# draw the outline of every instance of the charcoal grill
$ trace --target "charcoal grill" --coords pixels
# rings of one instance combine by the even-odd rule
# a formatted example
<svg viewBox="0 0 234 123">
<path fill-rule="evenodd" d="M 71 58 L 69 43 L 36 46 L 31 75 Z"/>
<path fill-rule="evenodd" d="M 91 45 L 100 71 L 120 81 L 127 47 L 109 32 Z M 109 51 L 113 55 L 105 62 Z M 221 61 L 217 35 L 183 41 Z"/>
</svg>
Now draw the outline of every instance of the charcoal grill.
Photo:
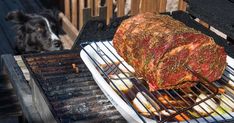
<svg viewBox="0 0 234 123">
<path fill-rule="evenodd" d="M 41 116 L 46 120 L 45 122 L 85 122 L 111 122 L 115 121 L 120 122 L 126 122 L 116 110 L 113 106 L 114 105 L 123 116 L 130 121 L 137 121 L 141 122 L 152 121 L 164 122 L 165 121 L 180 121 L 174 118 L 175 116 L 180 117 L 183 121 L 181 122 L 217 122 L 222 121 L 229 122 L 233 122 L 234 118 L 234 114 L 230 111 L 225 111 L 221 113 L 213 109 L 216 115 L 209 114 L 205 116 L 197 112 L 193 112 L 193 115 L 190 111 L 194 105 L 202 104 L 201 102 L 190 106 L 188 100 L 181 97 L 187 93 L 190 92 L 197 96 L 196 94 L 204 91 L 210 94 L 210 96 L 202 101 L 209 100 L 209 98 L 218 97 L 216 93 L 218 93 L 211 88 L 223 87 L 228 95 L 230 102 L 232 102 L 234 90 L 232 84 L 233 84 L 234 76 L 233 62 L 228 66 L 221 79 L 214 83 L 214 85 L 206 85 L 202 83 L 198 83 L 195 87 L 187 90 L 180 90 L 160 91 L 153 93 L 145 92 L 169 114 L 171 115 L 169 117 L 161 116 L 154 116 L 151 112 L 147 112 L 152 116 L 145 116 L 141 114 L 133 108 L 131 100 L 135 95 L 137 88 L 130 96 L 119 92 L 118 95 L 108 83 L 112 83 L 108 78 L 106 71 L 102 71 L 101 66 L 94 60 L 89 52 L 85 47 L 93 46 L 91 50 L 95 52 L 98 56 L 101 55 L 100 60 L 108 58 L 105 55 L 99 45 L 106 47 L 102 44 L 111 45 L 107 48 L 113 48 L 111 42 L 108 42 L 112 39 L 116 29 L 122 20 L 129 17 L 125 17 L 112 22 L 110 26 L 106 26 L 104 21 L 89 21 L 82 29 L 72 49 L 76 49 L 79 51 L 66 51 L 54 53 L 48 53 L 29 55 L 24 55 L 23 59 L 32 76 L 32 80 L 31 84 L 34 92 L 34 100 L 40 111 Z M 218 36 L 206 28 L 194 21 L 194 16 L 180 11 L 169 13 L 164 13 L 170 15 L 174 18 L 214 38 L 217 44 L 223 46 L 230 57 L 234 58 L 234 47 L 232 43 Z M 174 101 L 178 98 L 182 99 L 182 103 L 178 102 L 178 106 L 186 106 L 186 108 L 178 108 L 169 103 L 169 100 L 164 99 L 177 113 L 171 113 L 164 104 L 160 104 L 160 100 L 159 100 L 153 96 L 159 96 L 165 94 Z M 83 55 L 86 54 L 88 59 L 83 61 L 85 62 L 90 61 L 95 67 L 96 72 L 91 74 L 88 69 L 89 65 L 87 69 L 79 56 L 80 44 L 83 50 Z M 122 104 L 129 108 L 121 109 L 122 105 L 118 105 L 119 102 L 114 101 L 113 96 L 106 93 L 98 81 L 101 79 L 106 80 L 101 83 L 109 86 L 109 90 L 113 92 Z M 199 8 L 199 4 L 189 11 L 198 17 L 202 18 L 208 18 L 208 22 L 213 19 L 206 16 L 200 16 L 196 9 Z M 113 69 L 116 65 L 108 62 L 107 68 L 110 68 L 108 72 L 116 72 L 119 68 Z M 146 90 L 145 86 L 141 86 L 140 84 L 133 85 L 140 88 L 138 90 Z M 126 110 L 131 111 L 134 117 L 125 114 Z M 216 26 L 223 30 L 223 25 L 221 24 Z M 231 28 L 228 28 L 225 33 L 230 32 Z M 233 110 L 233 108 L 228 104 L 225 105 Z M 96 84 L 96 83 L 101 87 L 102 92 Z M 134 79 L 136 83 L 140 80 Z M 78 75 L 76 68 L 78 65 Z M 112 103 L 112 104 L 106 99 L 108 98 Z M 216 20 L 211 22 L 215 24 Z M 192 97 L 190 100 L 195 101 Z M 207 14 L 205 9 L 203 12 Z M 229 36 L 233 38 L 233 34 Z M 204 104 L 209 107 L 209 104 Z M 184 112 L 187 115 L 183 115 Z M 192 0 L 187 0 L 191 2 Z M 118 63 L 121 64 L 122 61 Z M 96 77 L 98 75 L 101 77 Z M 105 97 L 103 94 L 104 91 Z"/>
<path fill-rule="evenodd" d="M 33 91 L 33 96 L 34 102 L 37 107 L 44 122 L 57 123 L 85 122 L 126 122 L 123 118 L 115 108 L 108 100 L 104 95 L 97 85 L 93 79 L 91 74 L 79 56 L 79 52 L 75 51 L 62 51 L 64 52 L 59 52 L 43 54 L 23 55 L 23 60 L 29 70 L 32 77 L 32 82 L 30 83 Z"/>
<path fill-rule="evenodd" d="M 233 58 L 233 45 L 229 43 L 224 39 L 218 36 L 214 33 L 205 28 L 199 24 L 188 14 L 180 11 L 169 13 L 165 13 L 172 16 L 173 18 L 183 22 L 187 25 L 194 28 L 199 30 L 215 39 L 216 43 L 224 47 L 229 56 L 227 57 L 228 64 L 224 73 L 221 79 L 213 83 L 208 85 L 200 82 L 195 86 L 191 88 L 184 90 L 184 89 L 161 90 L 153 92 L 149 92 L 146 85 L 142 84 L 140 79 L 134 76 L 130 78 L 130 77 L 119 68 L 118 65 L 121 64 L 128 70 L 128 74 L 132 72 L 123 64 L 123 60 L 116 52 L 111 41 L 110 40 L 102 41 L 89 41 L 81 43 L 82 50 L 81 52 L 81 56 L 83 60 L 93 75 L 94 79 L 105 94 L 113 104 L 125 118 L 130 122 L 182 122 L 233 122 L 234 119 L 233 106 L 227 103 L 225 99 L 219 98 L 221 95 L 227 97 L 230 102 L 234 102 L 234 95 L 233 91 L 234 87 L 230 85 L 232 85 L 234 81 L 234 70 L 233 66 L 234 62 Z M 116 86 L 112 80 L 109 75 L 111 74 L 115 74 L 119 73 L 123 74 L 125 78 L 129 79 L 133 83 L 133 87 L 129 87 L 129 85 L 124 81 L 122 77 L 118 76 L 118 79 L 129 89 L 129 93 L 124 93 Z M 156 110 L 157 108 L 150 100 L 149 97 L 156 103 L 161 107 L 160 109 L 155 111 L 159 114 L 155 115 L 145 107 L 148 107 L 140 99 L 136 97 L 136 92 L 144 92 L 150 97 L 145 96 L 145 98 Z M 131 96 L 135 96 L 136 98 L 145 109 L 150 116 L 146 116 L 139 112 L 135 106 L 134 108 L 133 99 Z M 219 102 L 224 104 L 232 110 L 232 111 L 225 109 L 225 106 L 218 107 L 224 112 L 219 111 L 206 101 L 211 99 L 213 103 L 217 97 Z M 158 97 L 161 97 L 162 95 L 166 95 L 182 107 L 178 108 L 173 104 L 171 103 L 169 99 L 164 98 L 168 106 L 160 101 Z M 196 102 L 195 99 L 189 97 L 189 100 L 193 102 L 192 104 L 183 96 L 191 94 L 197 98 L 200 98 L 200 102 Z M 224 94 L 218 94 L 217 89 L 221 87 L 225 88 L 228 95 Z M 206 111 L 206 116 L 196 110 L 194 110 L 195 105 Z M 199 97 L 199 93 L 209 93 L 210 96 L 202 99 Z M 208 113 L 209 111 L 201 105 L 203 104 L 210 108 L 214 114 Z M 170 115 L 165 117 L 165 114 L 160 113 L 162 110 L 168 113 Z M 176 112 L 172 113 L 171 109 Z M 178 100 L 182 101 L 183 103 L 179 102 Z M 178 119 L 179 116 L 182 120 Z"/>
</svg>

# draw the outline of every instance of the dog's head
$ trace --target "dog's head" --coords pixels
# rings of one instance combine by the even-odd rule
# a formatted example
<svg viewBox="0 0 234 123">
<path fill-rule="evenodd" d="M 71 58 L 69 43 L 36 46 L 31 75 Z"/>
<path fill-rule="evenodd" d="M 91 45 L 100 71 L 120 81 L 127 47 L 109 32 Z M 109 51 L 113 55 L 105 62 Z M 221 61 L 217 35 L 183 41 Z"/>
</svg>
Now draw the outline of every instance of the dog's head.
<svg viewBox="0 0 234 123">
<path fill-rule="evenodd" d="M 20 54 L 32 52 L 41 52 L 59 50 L 63 49 L 62 43 L 58 37 L 59 27 L 58 21 L 53 14 L 53 12 L 49 11 L 45 11 L 41 13 L 37 14 L 27 14 L 20 11 L 12 11 L 11 13 L 10 11 L 6 17 L 6 20 L 10 21 L 16 24 L 17 25 L 16 40 L 16 50 L 18 54 Z"/>
</svg>

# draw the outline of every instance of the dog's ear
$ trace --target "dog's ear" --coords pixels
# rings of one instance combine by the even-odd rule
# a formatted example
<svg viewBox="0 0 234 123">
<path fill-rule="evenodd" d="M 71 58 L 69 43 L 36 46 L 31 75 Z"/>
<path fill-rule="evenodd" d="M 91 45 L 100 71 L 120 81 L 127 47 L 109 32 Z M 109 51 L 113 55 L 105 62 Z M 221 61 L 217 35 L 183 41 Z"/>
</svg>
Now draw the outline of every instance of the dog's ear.
<svg viewBox="0 0 234 123">
<path fill-rule="evenodd" d="M 56 9 L 42 9 L 44 10 L 39 13 L 39 14 L 45 17 L 55 20 L 59 20 L 59 13 L 60 11 Z"/>
<path fill-rule="evenodd" d="M 14 23 L 21 24 L 26 22 L 30 19 L 30 15 L 28 14 L 26 14 L 21 11 L 12 11 L 10 12 L 6 15 L 5 20 L 10 21 Z"/>
</svg>

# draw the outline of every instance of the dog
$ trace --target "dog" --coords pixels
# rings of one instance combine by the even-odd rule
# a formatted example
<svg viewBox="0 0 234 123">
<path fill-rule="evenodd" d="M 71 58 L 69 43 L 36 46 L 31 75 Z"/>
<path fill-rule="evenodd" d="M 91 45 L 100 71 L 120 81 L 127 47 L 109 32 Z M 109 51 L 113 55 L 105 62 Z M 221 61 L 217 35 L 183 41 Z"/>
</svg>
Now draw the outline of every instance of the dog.
<svg viewBox="0 0 234 123">
<path fill-rule="evenodd" d="M 54 13 L 50 10 L 45 10 L 37 14 L 24 13 L 24 12 L 16 10 L 17 11 L 12 11 L 7 14 L 5 19 L 15 24 L 16 26 L 16 39 L 15 54 L 19 54 L 36 53 L 52 51 L 60 50 L 64 49 L 61 41 L 58 36 L 60 28 L 59 29 L 59 24 L 58 17 L 56 18 Z"/>
</svg>

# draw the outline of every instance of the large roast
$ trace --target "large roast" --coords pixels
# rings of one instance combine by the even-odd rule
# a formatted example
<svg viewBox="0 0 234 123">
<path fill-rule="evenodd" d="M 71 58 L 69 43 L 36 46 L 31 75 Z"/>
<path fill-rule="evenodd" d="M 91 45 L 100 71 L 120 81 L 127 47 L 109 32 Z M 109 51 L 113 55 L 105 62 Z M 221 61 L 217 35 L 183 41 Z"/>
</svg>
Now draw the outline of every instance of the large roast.
<svg viewBox="0 0 234 123">
<path fill-rule="evenodd" d="M 216 44 L 212 38 L 198 31 L 188 27 L 184 24 L 176 20 L 169 16 L 165 15 L 156 15 L 152 13 L 144 13 L 132 17 L 122 22 L 122 23 L 118 28 L 116 32 L 113 40 L 113 44 L 119 55 L 130 65 L 135 69 L 137 76 L 142 77 L 148 82 L 151 91 L 161 89 L 181 88 L 194 86 L 193 85 L 199 80 L 184 66 L 188 66 L 195 71 L 199 73 L 206 78 L 211 82 L 220 78 L 225 68 L 226 64 L 226 54 L 223 47 Z"/>
</svg>

